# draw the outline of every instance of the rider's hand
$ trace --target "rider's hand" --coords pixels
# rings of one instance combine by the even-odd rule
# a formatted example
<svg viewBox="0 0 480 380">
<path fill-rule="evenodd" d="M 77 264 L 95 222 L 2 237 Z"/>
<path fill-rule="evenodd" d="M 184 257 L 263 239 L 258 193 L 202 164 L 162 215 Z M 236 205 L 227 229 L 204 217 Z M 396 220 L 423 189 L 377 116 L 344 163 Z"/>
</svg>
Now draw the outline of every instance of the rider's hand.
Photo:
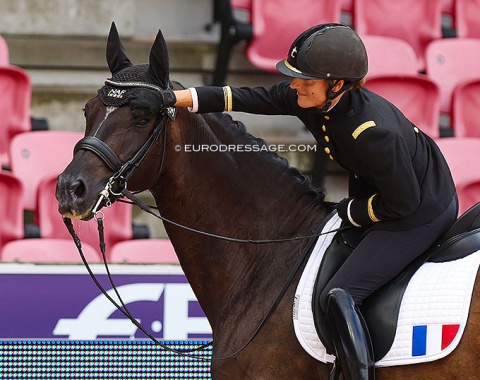
<svg viewBox="0 0 480 380">
<path fill-rule="evenodd" d="M 155 113 L 162 109 L 168 108 L 174 106 L 176 102 L 176 98 L 175 94 L 173 90 L 168 88 L 168 89 L 157 91 L 159 90 L 147 90 L 143 89 L 135 91 L 130 95 L 129 102 L 130 106 L 132 110 L 137 109 L 149 109 L 153 113 Z"/>
<path fill-rule="evenodd" d="M 350 198 L 345 198 L 339 202 L 336 208 L 337 210 L 338 216 L 341 218 L 345 225 L 353 225 L 348 217 L 348 204 L 355 198 L 351 197 L 348 197 Z"/>
<path fill-rule="evenodd" d="M 173 90 L 169 88 L 166 89 L 161 91 L 160 93 L 162 97 L 162 103 L 163 107 L 161 108 L 167 108 L 172 107 L 175 105 L 176 101 L 176 96 Z"/>
</svg>

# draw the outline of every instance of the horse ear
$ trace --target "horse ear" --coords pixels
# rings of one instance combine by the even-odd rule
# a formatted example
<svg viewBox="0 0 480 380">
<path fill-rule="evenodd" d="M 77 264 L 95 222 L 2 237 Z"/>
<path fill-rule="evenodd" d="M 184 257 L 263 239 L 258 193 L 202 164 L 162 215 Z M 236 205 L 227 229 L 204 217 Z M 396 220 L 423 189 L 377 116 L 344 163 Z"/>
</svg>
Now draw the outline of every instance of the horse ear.
<svg viewBox="0 0 480 380">
<path fill-rule="evenodd" d="M 125 51 L 120 39 L 116 26 L 114 22 L 112 22 L 109 34 L 107 43 L 106 56 L 108 65 L 112 75 L 114 75 L 121 70 L 132 65 L 131 61 L 128 58 L 125 53 Z"/>
<path fill-rule="evenodd" d="M 163 88 L 167 88 L 169 84 L 169 60 L 167 47 L 166 42 L 163 36 L 161 31 L 159 30 L 153 45 L 151 49 L 149 61 L 149 71 L 150 75 L 154 78 L 155 82 Z"/>
</svg>

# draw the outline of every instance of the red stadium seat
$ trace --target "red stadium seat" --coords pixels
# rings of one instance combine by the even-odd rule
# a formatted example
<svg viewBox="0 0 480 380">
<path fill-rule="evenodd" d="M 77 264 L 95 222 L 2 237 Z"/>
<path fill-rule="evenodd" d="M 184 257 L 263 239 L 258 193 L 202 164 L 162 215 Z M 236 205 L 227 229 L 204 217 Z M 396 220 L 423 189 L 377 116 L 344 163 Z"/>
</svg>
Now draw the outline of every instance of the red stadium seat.
<svg viewBox="0 0 480 380">
<path fill-rule="evenodd" d="M 72 239 L 65 226 L 62 217 L 58 211 L 58 203 L 55 197 L 57 175 L 54 175 L 41 181 L 38 187 L 37 216 L 37 220 L 42 238 L 68 239 Z M 110 207 L 104 207 L 101 211 L 104 215 L 104 233 L 107 252 L 117 243 L 121 241 L 132 239 L 133 235 L 132 222 L 132 206 L 128 204 L 118 202 Z M 93 246 L 99 254 L 101 254 L 99 246 L 99 234 L 96 221 L 93 219 L 89 221 L 73 221 L 74 226 L 81 241 Z"/>
<path fill-rule="evenodd" d="M 20 180 L 7 171 L 0 171 L 0 251 L 2 246 L 11 241 L 18 239 L 22 239 L 24 236 L 24 221 L 22 203 L 22 198 L 23 188 Z"/>
<path fill-rule="evenodd" d="M 480 39 L 449 38 L 434 41 L 427 47 L 426 56 L 426 69 L 427 75 L 437 83 L 440 89 L 440 112 L 451 115 L 452 110 L 451 108 L 452 94 L 455 87 L 462 82 L 472 79 L 480 78 L 479 61 L 480 63 Z"/>
<path fill-rule="evenodd" d="M 354 0 L 341 0 L 341 10 L 345 12 L 352 13 L 353 13 L 354 9 Z"/>
<path fill-rule="evenodd" d="M 4 167 L 10 167 L 9 149 L 12 138 L 19 133 L 30 131 L 31 127 L 30 111 L 31 101 L 32 86 L 30 78 L 27 72 L 20 68 L 13 66 L 0 66 L 0 160 L 0 164 Z"/>
<path fill-rule="evenodd" d="M 419 75 L 392 75 L 380 76 L 367 79 L 366 86 L 369 89 L 387 99 L 395 105 L 420 129 L 431 137 L 436 138 L 440 137 L 440 94 L 438 86 L 425 75 L 417 74 Z"/>
<path fill-rule="evenodd" d="M 249 10 L 251 9 L 252 3 L 253 0 L 231 0 L 232 6 L 234 8 Z"/>
<path fill-rule="evenodd" d="M 480 16 L 480 0 L 455 0 L 454 24 L 456 29 L 457 37 L 462 38 L 480 38 L 480 24 L 479 20 Z"/>
<path fill-rule="evenodd" d="M 10 148 L 11 166 L 12 171 L 16 176 L 22 180 L 24 188 L 24 209 L 34 211 L 36 207 L 37 188 L 42 179 L 52 175 L 61 173 L 71 160 L 73 156 L 73 150 L 76 142 L 83 137 L 83 133 L 77 132 L 58 131 L 48 130 L 23 133 L 16 135 L 12 140 Z"/>
<path fill-rule="evenodd" d="M 0 262 L 18 262 L 23 263 L 27 262 L 36 263 L 75 264 L 83 263 L 81 257 L 73 240 L 59 239 L 48 239 L 43 238 L 39 239 L 26 239 L 13 241 L 6 244 L 0 254 Z M 82 243 L 82 251 L 86 259 L 90 263 L 98 263 L 102 262 L 101 258 L 93 247 L 85 243 Z"/>
<path fill-rule="evenodd" d="M 442 38 L 442 29 L 441 25 L 442 7 L 441 0 L 430 0 L 426 1 L 410 0 L 395 1 L 389 0 L 360 0 L 354 2 L 354 24 L 357 32 L 361 35 L 375 35 L 388 36 L 403 39 L 413 47 L 417 55 L 418 69 L 420 71 L 424 70 L 425 66 L 424 53 L 427 46 L 431 41 Z"/>
<path fill-rule="evenodd" d="M 253 37 L 249 42 L 246 49 L 246 54 L 249 61 L 257 67 L 265 71 L 276 72 L 276 64 L 287 56 L 289 48 L 297 36 L 310 27 L 318 24 L 330 22 L 340 22 L 341 10 L 341 4 L 339 0 L 265 0 L 261 1 L 253 1 L 251 15 L 253 30 Z"/>
<path fill-rule="evenodd" d="M 367 77 L 380 75 L 401 74 L 406 74 L 413 75 L 418 73 L 418 64 L 416 54 L 412 46 L 402 39 L 392 37 L 371 35 L 362 35 L 361 37 L 367 50 L 368 60 L 368 72 Z"/>
<path fill-rule="evenodd" d="M 0 34 L 0 66 L 8 66 L 9 64 L 9 51 L 8 46 L 6 42 L 2 36 Z"/>
<path fill-rule="evenodd" d="M 151 264 L 155 263 L 160 264 L 179 264 L 179 260 L 169 239 L 140 239 L 121 242 L 114 245 L 108 257 L 110 262 L 115 263 L 133 263 L 137 264 L 142 263 L 147 263 Z"/>
<path fill-rule="evenodd" d="M 456 137 L 476 137 L 480 138 L 480 78 L 478 79 L 464 82 L 456 86 L 453 92 L 452 99 L 452 126 Z"/>
<path fill-rule="evenodd" d="M 448 138 L 444 137 L 436 140 L 448 163 L 456 186 L 459 200 L 459 216 L 473 205 L 480 201 L 480 168 L 476 159 L 480 150 L 480 138 L 474 138 L 450 137 Z"/>
<path fill-rule="evenodd" d="M 442 13 L 444 14 L 453 15 L 454 13 L 455 3 L 459 1 L 457 0 L 443 0 L 441 1 L 441 5 Z"/>
</svg>

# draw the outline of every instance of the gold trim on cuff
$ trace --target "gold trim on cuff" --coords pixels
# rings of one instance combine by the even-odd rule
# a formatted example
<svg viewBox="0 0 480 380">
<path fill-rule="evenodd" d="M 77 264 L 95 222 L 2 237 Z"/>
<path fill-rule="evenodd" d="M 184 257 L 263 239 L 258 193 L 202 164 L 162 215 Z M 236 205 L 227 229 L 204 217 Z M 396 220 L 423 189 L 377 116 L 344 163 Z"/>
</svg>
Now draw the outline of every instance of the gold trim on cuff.
<svg viewBox="0 0 480 380">
<path fill-rule="evenodd" d="M 223 87 L 224 99 L 224 111 L 231 112 L 233 107 L 233 104 L 232 91 L 230 86 L 225 86 Z"/>
<path fill-rule="evenodd" d="M 368 199 L 368 214 L 370 218 L 373 222 L 380 222 L 381 220 L 376 217 L 373 210 L 373 204 L 372 206 L 373 200 L 373 198 L 377 195 L 375 194 Z"/>
</svg>

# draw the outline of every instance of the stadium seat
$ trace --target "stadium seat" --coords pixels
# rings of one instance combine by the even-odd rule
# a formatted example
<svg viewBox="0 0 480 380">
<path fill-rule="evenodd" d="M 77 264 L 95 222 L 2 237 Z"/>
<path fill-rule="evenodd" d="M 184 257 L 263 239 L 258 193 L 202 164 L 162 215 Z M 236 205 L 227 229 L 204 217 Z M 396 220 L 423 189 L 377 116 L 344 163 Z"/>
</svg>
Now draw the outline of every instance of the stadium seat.
<svg viewBox="0 0 480 380">
<path fill-rule="evenodd" d="M 454 14 L 455 2 L 458 2 L 458 0 L 442 0 L 441 3 L 442 14 L 452 15 Z"/>
<path fill-rule="evenodd" d="M 251 9 L 252 1 L 254 0 L 232 0 L 232 7 L 235 8 L 249 10 Z"/>
<path fill-rule="evenodd" d="M 480 138 L 480 77 L 479 79 L 463 82 L 455 87 L 452 97 L 452 127 L 456 137 L 476 137 Z"/>
<path fill-rule="evenodd" d="M 0 160 L 2 167 L 10 167 L 9 149 L 12 137 L 20 133 L 30 131 L 31 127 L 30 111 L 32 87 L 30 77 L 27 72 L 20 68 L 13 66 L 0 66 Z"/>
<path fill-rule="evenodd" d="M 57 175 L 53 175 L 41 181 L 38 187 L 37 211 L 37 215 L 36 219 L 40 229 L 40 234 L 42 238 L 68 239 L 72 239 L 63 222 L 63 218 L 58 211 L 58 203 L 55 197 L 55 192 L 57 179 Z M 128 204 L 118 202 L 109 207 L 105 207 L 100 210 L 104 215 L 104 232 L 107 254 L 115 244 L 121 241 L 132 239 L 133 235 L 132 220 L 132 206 Z M 99 234 L 96 221 L 93 219 L 89 221 L 81 221 L 73 220 L 74 227 L 81 241 L 91 245 L 100 255 L 99 240 Z"/>
<path fill-rule="evenodd" d="M 61 173 L 71 160 L 73 156 L 73 150 L 76 142 L 83 137 L 83 133 L 79 132 L 58 131 L 49 130 L 45 131 L 39 131 L 22 133 L 15 136 L 12 140 L 10 147 L 11 168 L 13 173 L 22 180 L 24 189 L 24 210 L 35 211 L 36 205 L 37 188 L 42 179 L 48 177 L 52 174 L 57 174 Z"/>
<path fill-rule="evenodd" d="M 426 1 L 410 0 L 395 1 L 389 0 L 362 0 L 358 1 L 354 1 L 354 25 L 357 32 L 361 35 L 375 35 L 388 36 L 403 39 L 411 45 L 417 54 L 418 71 L 423 71 L 425 67 L 424 53 L 427 46 L 431 41 L 442 38 L 442 28 L 441 24 L 442 10 L 441 0 L 430 0 Z"/>
<path fill-rule="evenodd" d="M 83 262 L 75 244 L 73 240 L 61 239 L 48 239 L 43 238 L 39 239 L 26 239 L 13 241 L 6 244 L 0 252 L 0 262 L 38 263 L 73 264 L 79 264 Z M 102 262 L 101 258 L 93 247 L 85 243 L 82 243 L 82 251 L 86 259 L 90 263 L 98 263 Z"/>
<path fill-rule="evenodd" d="M 251 63 L 262 70 L 272 72 L 277 72 L 276 65 L 280 60 L 285 59 L 292 43 L 298 35 L 312 26 L 329 22 L 340 22 L 341 10 L 341 2 L 337 0 L 264 0 L 262 1 L 253 1 L 251 15 L 253 30 L 253 37 L 248 43 L 246 49 L 246 56 Z"/>
<path fill-rule="evenodd" d="M 353 2 L 354 4 L 354 0 L 341 0 L 341 10 L 344 12 L 351 13 L 353 14 L 354 7 Z"/>
<path fill-rule="evenodd" d="M 436 140 L 448 163 L 456 186 L 459 200 L 459 215 L 475 204 L 480 201 L 480 168 L 476 159 L 480 150 L 480 138 L 445 137 Z"/>
<path fill-rule="evenodd" d="M 9 64 L 9 51 L 8 46 L 6 42 L 2 36 L 0 34 L 0 66 L 8 66 Z"/>
<path fill-rule="evenodd" d="M 136 264 L 145 263 L 154 264 L 152 263 L 163 264 L 179 264 L 179 260 L 169 239 L 138 239 L 140 240 L 135 240 L 120 242 L 114 245 L 109 255 L 109 261 L 113 263 L 132 263 Z"/>
<path fill-rule="evenodd" d="M 451 104 L 453 91 L 456 86 L 462 82 L 472 79 L 480 78 L 479 62 L 480 60 L 480 39 L 454 38 L 445 38 L 447 39 L 436 40 L 429 44 L 426 51 L 426 74 L 437 83 L 440 89 L 440 112 L 449 115 L 452 113 Z"/>
<path fill-rule="evenodd" d="M 431 137 L 436 138 L 440 137 L 440 94 L 438 86 L 425 75 L 418 74 L 416 75 L 391 75 L 379 76 L 367 79 L 366 86 L 369 89 L 387 99 L 395 105 L 420 129 Z"/>
<path fill-rule="evenodd" d="M 24 238 L 24 218 L 22 204 L 22 194 L 23 190 L 21 181 L 7 171 L 0 170 L 0 251 L 2 246 L 10 241 Z"/>
<path fill-rule="evenodd" d="M 457 37 L 462 38 L 480 38 L 480 24 L 479 20 L 480 14 L 480 0 L 455 0 L 454 23 Z"/>
<path fill-rule="evenodd" d="M 311 26 L 327 22 L 339 22 L 341 14 L 341 0 L 298 0 L 294 2 L 287 0 L 273 0 L 251 1 L 248 21 L 241 21 L 235 18 L 234 13 L 235 7 L 245 9 L 249 3 L 245 1 L 215 0 L 214 19 L 221 22 L 221 31 L 220 42 L 217 49 L 217 57 L 212 84 L 217 86 L 225 84 L 232 49 L 239 41 L 247 41 L 246 57 L 254 65 L 264 71 L 276 72 L 275 64 L 285 58 L 291 44 L 299 34 Z"/>
<path fill-rule="evenodd" d="M 382 75 L 399 74 L 405 74 L 414 75 L 418 73 L 418 64 L 416 54 L 412 46 L 402 39 L 387 36 L 365 35 L 361 36 L 367 51 L 368 59 L 368 70 L 367 77 Z"/>
</svg>

